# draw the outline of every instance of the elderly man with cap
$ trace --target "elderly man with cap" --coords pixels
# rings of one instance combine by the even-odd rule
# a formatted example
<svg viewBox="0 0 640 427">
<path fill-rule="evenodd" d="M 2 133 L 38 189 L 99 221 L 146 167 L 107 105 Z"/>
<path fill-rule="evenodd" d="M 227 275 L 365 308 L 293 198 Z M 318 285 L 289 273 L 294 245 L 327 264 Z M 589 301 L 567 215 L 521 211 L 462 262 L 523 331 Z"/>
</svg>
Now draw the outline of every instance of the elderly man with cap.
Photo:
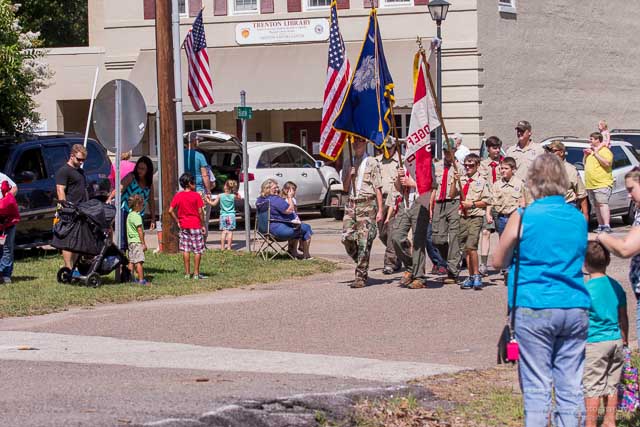
<svg viewBox="0 0 640 427">
<path fill-rule="evenodd" d="M 565 201 L 568 203 L 573 205 L 582 212 L 588 223 L 589 219 L 588 204 L 587 193 L 583 181 L 574 165 L 566 161 L 566 149 L 563 143 L 559 141 L 553 141 L 544 148 L 549 152 L 558 156 L 563 162 L 570 184 L 565 195 Z"/>
<path fill-rule="evenodd" d="M 526 182 L 527 173 L 534 159 L 539 155 L 545 152 L 543 147 L 539 144 L 533 142 L 531 138 L 532 134 L 532 125 L 527 121 L 523 120 L 518 122 L 515 128 L 518 140 L 516 144 L 509 147 L 506 151 L 506 157 L 511 157 L 515 159 L 517 165 L 516 176 L 523 181 Z"/>
<path fill-rule="evenodd" d="M 383 153 L 376 157 L 380 165 L 382 182 L 382 197 L 385 209 L 385 217 L 387 217 L 386 212 L 390 209 L 395 209 L 397 199 L 400 195 L 396 189 L 396 183 L 398 176 L 399 161 L 397 155 L 397 140 L 390 136 L 386 139 L 386 144 L 388 157 Z M 402 265 L 401 261 L 397 258 L 392 240 L 392 236 L 396 221 L 396 217 L 392 215 L 388 221 L 382 221 L 378 223 L 379 237 L 382 243 L 387 247 L 384 255 L 383 274 L 391 274 L 398 270 Z"/>
</svg>

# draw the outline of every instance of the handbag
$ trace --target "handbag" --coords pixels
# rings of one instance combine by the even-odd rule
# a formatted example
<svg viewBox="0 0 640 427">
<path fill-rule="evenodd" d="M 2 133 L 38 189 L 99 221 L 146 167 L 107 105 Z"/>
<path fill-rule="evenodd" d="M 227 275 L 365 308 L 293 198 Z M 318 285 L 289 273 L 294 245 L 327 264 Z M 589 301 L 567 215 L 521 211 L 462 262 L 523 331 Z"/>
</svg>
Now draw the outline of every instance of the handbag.
<svg viewBox="0 0 640 427">
<path fill-rule="evenodd" d="M 628 347 L 624 347 L 624 364 L 620 383 L 618 386 L 618 410 L 625 412 L 632 413 L 640 407 L 640 394 L 638 382 L 638 369 L 632 366 L 631 357 L 631 352 Z"/>
<path fill-rule="evenodd" d="M 516 247 L 515 254 L 514 283 L 514 289 L 513 306 L 509 313 L 509 319 L 502 331 L 499 338 L 497 348 L 497 364 L 510 363 L 514 364 L 519 358 L 519 346 L 515 336 L 515 313 L 517 293 L 517 289 L 520 261 L 520 244 L 523 218 L 525 210 L 523 208 L 520 218 L 518 226 Z"/>
</svg>

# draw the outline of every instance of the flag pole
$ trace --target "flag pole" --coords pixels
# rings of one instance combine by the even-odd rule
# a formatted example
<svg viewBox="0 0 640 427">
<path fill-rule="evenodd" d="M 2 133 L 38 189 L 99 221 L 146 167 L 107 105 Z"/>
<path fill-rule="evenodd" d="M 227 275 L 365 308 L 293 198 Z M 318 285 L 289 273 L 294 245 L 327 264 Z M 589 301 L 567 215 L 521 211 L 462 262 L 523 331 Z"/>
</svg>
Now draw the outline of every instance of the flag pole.
<svg viewBox="0 0 640 427">
<path fill-rule="evenodd" d="M 421 44 L 421 40 L 418 36 L 417 42 L 419 46 L 419 51 L 422 59 L 424 63 L 427 68 L 426 72 L 428 79 L 432 96 L 434 97 L 435 103 L 435 107 L 445 138 L 447 145 L 449 148 L 448 152 L 454 157 L 452 162 L 458 178 L 455 180 L 457 185 L 460 196 L 461 203 L 464 199 L 464 194 L 462 190 L 462 186 L 460 180 L 460 174 L 458 165 L 450 147 L 448 134 L 444 122 L 442 114 L 439 107 L 437 95 L 435 93 L 434 86 L 432 78 L 428 69 L 428 64 L 425 53 L 424 49 Z M 467 212 L 464 208 L 462 212 Z"/>
</svg>

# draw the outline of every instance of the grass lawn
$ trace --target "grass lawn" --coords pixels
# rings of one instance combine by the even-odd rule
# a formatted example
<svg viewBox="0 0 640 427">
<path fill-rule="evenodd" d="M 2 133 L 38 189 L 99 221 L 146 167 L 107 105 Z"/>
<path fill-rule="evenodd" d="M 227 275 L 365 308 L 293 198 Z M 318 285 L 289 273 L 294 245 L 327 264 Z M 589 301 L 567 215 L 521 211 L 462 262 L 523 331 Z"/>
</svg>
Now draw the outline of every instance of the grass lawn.
<svg viewBox="0 0 640 427">
<path fill-rule="evenodd" d="M 334 263 L 318 259 L 306 261 L 299 261 L 280 259 L 265 261 L 245 252 L 225 251 L 209 251 L 204 254 L 201 270 L 209 278 L 199 281 L 185 279 L 181 254 L 174 255 L 146 253 L 145 275 L 153 284 L 147 287 L 133 284 L 119 284 L 115 282 L 113 273 L 108 276 L 103 276 L 103 285 L 96 289 L 78 285 L 66 285 L 57 283 L 56 274 L 62 263 L 62 258 L 55 250 L 17 254 L 12 284 L 0 286 L 0 317 L 36 315 L 65 310 L 70 307 L 91 306 L 102 303 L 119 303 L 155 299 L 166 296 L 175 296 L 208 292 L 246 285 L 273 282 L 290 278 L 334 271 L 337 267 Z"/>
</svg>

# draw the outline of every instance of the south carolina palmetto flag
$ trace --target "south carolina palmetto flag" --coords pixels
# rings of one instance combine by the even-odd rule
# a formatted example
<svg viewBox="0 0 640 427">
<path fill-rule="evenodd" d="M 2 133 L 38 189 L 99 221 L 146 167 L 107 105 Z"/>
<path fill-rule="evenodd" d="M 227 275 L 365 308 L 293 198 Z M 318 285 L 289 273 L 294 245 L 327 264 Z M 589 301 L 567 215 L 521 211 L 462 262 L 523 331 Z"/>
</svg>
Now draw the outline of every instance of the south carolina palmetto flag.
<svg viewBox="0 0 640 427">
<path fill-rule="evenodd" d="M 408 135 L 406 139 L 406 154 L 405 167 L 410 176 L 415 180 L 417 185 L 418 201 L 427 207 L 432 184 L 432 159 L 430 133 L 441 125 L 437 112 L 433 94 L 430 89 L 426 74 L 429 70 L 429 64 L 425 63 L 423 54 L 419 51 L 414 58 L 414 102 L 412 110 Z"/>
</svg>

